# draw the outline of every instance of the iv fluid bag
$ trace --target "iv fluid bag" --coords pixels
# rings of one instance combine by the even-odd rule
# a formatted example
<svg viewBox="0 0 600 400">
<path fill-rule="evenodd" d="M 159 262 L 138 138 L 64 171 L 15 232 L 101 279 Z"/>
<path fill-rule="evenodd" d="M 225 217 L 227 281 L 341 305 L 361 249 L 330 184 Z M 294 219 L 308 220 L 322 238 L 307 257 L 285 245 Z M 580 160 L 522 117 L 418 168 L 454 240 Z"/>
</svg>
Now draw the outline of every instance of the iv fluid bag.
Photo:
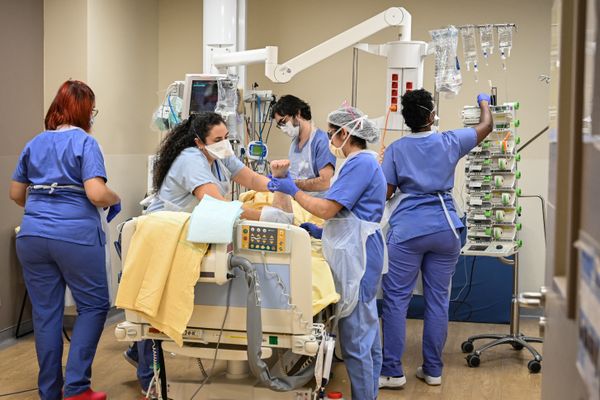
<svg viewBox="0 0 600 400">
<path fill-rule="evenodd" d="M 430 31 L 430 33 L 435 50 L 435 72 L 436 90 L 439 92 L 444 92 L 453 96 L 458 93 L 462 84 L 462 78 L 457 58 L 458 30 L 452 25 L 447 28 Z"/>
<path fill-rule="evenodd" d="M 463 46 L 463 51 L 464 59 L 468 72 L 472 63 L 476 72 L 478 68 L 477 57 L 477 52 L 475 32 L 475 26 L 468 26 L 461 29 L 461 33 Z"/>
</svg>

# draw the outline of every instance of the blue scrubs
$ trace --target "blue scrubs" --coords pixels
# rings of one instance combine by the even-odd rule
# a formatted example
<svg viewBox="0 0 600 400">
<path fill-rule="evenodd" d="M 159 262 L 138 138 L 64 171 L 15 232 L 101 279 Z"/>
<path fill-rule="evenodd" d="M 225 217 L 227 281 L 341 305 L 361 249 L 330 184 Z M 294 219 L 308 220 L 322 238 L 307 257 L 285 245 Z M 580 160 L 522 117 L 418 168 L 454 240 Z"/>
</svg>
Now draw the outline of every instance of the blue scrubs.
<svg viewBox="0 0 600 400">
<path fill-rule="evenodd" d="M 369 400 L 378 398 L 378 382 L 382 360 L 378 318 L 375 298 L 383 266 L 384 244 L 378 232 L 369 237 L 366 244 L 366 255 L 367 261 L 365 273 L 360 284 L 359 301 L 351 314 L 339 321 L 340 344 L 351 384 L 352 398 Z M 352 212 L 360 219 L 372 222 L 380 222 L 385 205 L 386 183 L 383 173 L 375 157 L 368 153 L 361 153 L 347 161 L 341 170 L 337 179 L 325 195 L 326 199 L 336 201 Z"/>
<path fill-rule="evenodd" d="M 229 185 L 232 178 L 244 168 L 244 164 L 235 156 L 229 157 L 225 159 L 216 161 L 211 165 L 203 152 L 196 147 L 190 147 L 185 149 L 180 153 L 171 166 L 159 190 L 158 195 L 149 206 L 147 212 L 159 211 L 165 209 L 165 201 L 184 209 L 190 204 L 196 201 L 193 191 L 198 187 L 211 182 L 221 188 Z"/>
<path fill-rule="evenodd" d="M 72 335 L 64 383 L 64 397 L 70 397 L 85 391 L 90 387 L 91 366 L 109 307 L 109 297 L 105 266 L 105 238 L 101 225 L 99 213 L 82 192 L 56 188 L 51 194 L 49 190 L 31 190 L 27 198 L 25 212 L 16 244 L 18 257 L 23 267 L 25 282 L 32 304 L 36 346 L 40 371 L 38 379 L 39 394 L 42 399 L 60 399 L 63 387 L 62 364 L 62 329 L 65 285 L 71 289 L 77 307 L 78 315 Z M 70 185 L 83 187 L 83 182 L 94 177 L 106 178 L 103 156 L 95 139 L 79 128 L 43 132 L 30 141 L 24 148 L 12 177 L 14 181 L 35 185 Z"/>
<path fill-rule="evenodd" d="M 467 128 L 440 133 L 427 132 L 408 135 L 395 142 L 386 149 L 382 166 L 388 184 L 396 187 L 410 196 L 403 200 L 390 217 L 390 228 L 387 239 L 389 263 L 389 271 L 383 278 L 383 316 L 384 354 L 382 376 L 404 376 L 401 360 L 404 350 L 406 315 L 419 270 L 423 275 L 425 307 L 423 343 L 423 371 L 430 376 L 437 377 L 442 375 L 442 353 L 447 334 L 449 297 L 448 287 L 460 252 L 460 241 L 452 232 L 437 193 L 444 193 L 443 198 L 454 226 L 458 229 L 464 227 L 458 217 L 450 194 L 454 184 L 454 173 L 457 163 L 478 143 L 475 129 Z"/>
</svg>

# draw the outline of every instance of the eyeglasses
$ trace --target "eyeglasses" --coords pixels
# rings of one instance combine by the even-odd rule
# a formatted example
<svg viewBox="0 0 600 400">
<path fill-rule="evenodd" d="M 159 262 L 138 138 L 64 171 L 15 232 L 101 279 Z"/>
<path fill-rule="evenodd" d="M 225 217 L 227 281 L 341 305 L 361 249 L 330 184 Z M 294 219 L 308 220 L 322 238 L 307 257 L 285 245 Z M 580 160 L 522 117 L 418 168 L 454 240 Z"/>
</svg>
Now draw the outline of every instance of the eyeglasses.
<svg viewBox="0 0 600 400">
<path fill-rule="evenodd" d="M 336 129 L 337 128 L 327 129 L 327 135 L 329 139 L 330 141 L 334 135 L 340 131 L 340 128 Z"/>
<path fill-rule="evenodd" d="M 95 118 L 98 114 L 98 109 L 94 108 L 92 110 L 92 117 L 94 117 Z"/>
<path fill-rule="evenodd" d="M 289 119 L 289 116 L 285 116 L 279 120 L 280 121 L 276 123 L 277 127 L 281 129 L 282 127 L 286 125 Z"/>
</svg>

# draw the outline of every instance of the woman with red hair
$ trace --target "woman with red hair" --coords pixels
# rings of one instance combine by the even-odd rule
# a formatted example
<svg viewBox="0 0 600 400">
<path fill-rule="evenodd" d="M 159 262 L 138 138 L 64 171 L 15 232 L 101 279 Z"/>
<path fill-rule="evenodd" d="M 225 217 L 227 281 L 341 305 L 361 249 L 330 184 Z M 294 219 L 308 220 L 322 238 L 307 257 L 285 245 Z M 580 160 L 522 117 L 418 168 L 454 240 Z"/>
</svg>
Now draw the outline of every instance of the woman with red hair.
<svg viewBox="0 0 600 400">
<path fill-rule="evenodd" d="M 32 304 L 36 349 L 39 367 L 38 383 L 40 399 L 102 400 L 107 398 L 105 393 L 92 391 L 90 387 L 91 367 L 109 307 L 109 295 L 105 264 L 105 237 L 101 221 L 101 210 L 110 206 L 107 218 L 109 222 L 120 210 L 120 200 L 117 194 L 106 186 L 107 176 L 102 153 L 96 140 L 89 134 L 96 114 L 94 93 L 84 82 L 69 80 L 62 84 L 47 113 L 45 120 L 45 130 L 30 141 L 22 152 L 12 178 L 9 197 L 26 211 L 16 240 L 17 254 L 22 265 L 25 282 Z M 78 316 L 73 331 L 64 381 L 62 371 L 62 356 L 63 350 L 62 329 L 65 291 L 66 285 L 70 288 L 77 306 Z"/>
</svg>

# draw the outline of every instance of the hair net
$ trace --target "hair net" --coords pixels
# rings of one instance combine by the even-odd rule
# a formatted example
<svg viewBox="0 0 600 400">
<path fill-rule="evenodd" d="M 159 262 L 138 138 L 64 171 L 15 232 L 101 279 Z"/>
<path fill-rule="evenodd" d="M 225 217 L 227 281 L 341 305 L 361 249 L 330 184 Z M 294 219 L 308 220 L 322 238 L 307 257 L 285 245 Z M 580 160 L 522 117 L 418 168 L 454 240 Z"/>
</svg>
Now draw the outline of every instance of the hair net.
<svg viewBox="0 0 600 400">
<path fill-rule="evenodd" d="M 373 121 L 369 120 L 367 115 L 364 115 L 362 111 L 354 107 L 347 106 L 337 109 L 329 114 L 327 120 L 330 124 L 344 128 L 349 132 L 349 134 L 363 139 L 370 143 L 373 143 L 379 140 L 380 135 L 380 131 Z"/>
</svg>

